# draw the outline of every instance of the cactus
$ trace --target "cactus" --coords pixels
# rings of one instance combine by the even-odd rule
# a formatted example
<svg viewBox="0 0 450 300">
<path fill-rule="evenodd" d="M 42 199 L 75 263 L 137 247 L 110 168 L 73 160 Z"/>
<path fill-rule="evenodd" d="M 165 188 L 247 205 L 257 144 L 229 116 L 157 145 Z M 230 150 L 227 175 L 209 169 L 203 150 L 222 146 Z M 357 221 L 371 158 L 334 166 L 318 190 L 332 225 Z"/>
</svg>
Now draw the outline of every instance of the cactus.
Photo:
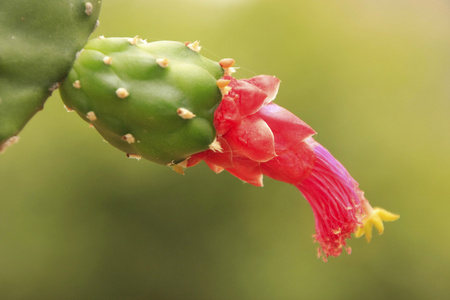
<svg viewBox="0 0 450 300">
<path fill-rule="evenodd" d="M 88 42 L 76 61 L 67 78 L 60 87 L 61 96 L 68 110 L 75 110 L 85 121 L 90 123 L 110 144 L 123 151 L 131 158 L 145 158 L 156 163 L 173 165 L 175 170 L 182 170 L 177 165 L 193 154 L 215 146 L 215 132 L 213 124 L 213 114 L 222 97 L 216 81 L 224 75 L 221 65 L 198 54 L 200 47 L 197 42 L 191 44 L 171 41 L 162 41 L 149 43 L 139 38 L 109 38 L 99 37 Z"/>
<path fill-rule="evenodd" d="M 17 135 L 36 112 L 42 109 L 45 101 L 58 86 L 59 82 L 63 80 L 72 66 L 77 52 L 81 50 L 96 25 L 101 5 L 101 1 L 96 0 L 91 2 L 84 0 L 2 0 L 0 4 L 0 153 L 13 142 L 17 141 Z"/>
<path fill-rule="evenodd" d="M 232 76 L 234 59 L 226 59 L 216 62 L 201 56 L 199 42 L 189 43 L 162 41 L 149 43 L 139 38 L 97 38 L 84 45 L 96 23 L 101 1 L 92 3 L 81 0 L 40 1 L 8 0 L 0 3 L 0 154 L 8 146 L 17 141 L 17 134 L 34 114 L 43 107 L 46 98 L 59 86 L 61 96 L 68 111 L 74 111 L 100 133 L 107 142 L 126 153 L 129 158 L 144 158 L 157 163 L 169 165 L 176 171 L 184 174 L 184 169 L 205 161 L 216 174 L 225 170 L 243 181 L 256 186 L 263 186 L 263 175 L 295 186 L 311 205 L 316 221 L 315 241 L 319 243 L 318 256 L 326 261 L 329 256 L 339 256 L 345 248 L 349 255 L 352 249 L 346 245 L 352 233 L 357 237 L 364 235 L 370 242 L 374 226 L 381 234 L 384 230 L 383 221 L 394 221 L 400 217 L 381 208 L 373 208 L 356 182 L 341 163 L 313 138 L 315 131 L 307 124 L 285 109 L 273 103 L 278 91 L 280 81 L 275 77 L 263 75 L 239 80 Z"/>
<path fill-rule="evenodd" d="M 384 229 L 383 221 L 394 221 L 400 217 L 383 209 L 371 206 L 356 182 L 341 163 L 334 158 L 325 148 L 313 139 L 315 132 L 311 127 L 287 110 L 273 103 L 278 91 L 280 81 L 275 77 L 263 75 L 239 80 L 231 76 L 234 71 L 234 59 L 224 59 L 216 63 L 200 56 L 198 43 L 188 44 L 165 41 L 148 43 L 138 38 L 100 38 L 89 42 L 77 60 L 60 90 L 64 102 L 69 110 L 74 110 L 86 121 L 93 125 L 109 143 L 127 153 L 129 157 L 142 157 L 158 163 L 167 164 L 180 173 L 184 173 L 184 168 L 191 167 L 204 160 L 215 173 L 225 170 L 243 181 L 256 186 L 263 186 L 263 175 L 296 186 L 311 205 L 316 221 L 315 241 L 319 243 L 318 256 L 326 261 L 329 256 L 339 256 L 344 249 L 352 251 L 346 244 L 352 233 L 359 237 L 365 234 L 368 241 L 371 241 L 373 225 L 381 234 Z"/>
</svg>

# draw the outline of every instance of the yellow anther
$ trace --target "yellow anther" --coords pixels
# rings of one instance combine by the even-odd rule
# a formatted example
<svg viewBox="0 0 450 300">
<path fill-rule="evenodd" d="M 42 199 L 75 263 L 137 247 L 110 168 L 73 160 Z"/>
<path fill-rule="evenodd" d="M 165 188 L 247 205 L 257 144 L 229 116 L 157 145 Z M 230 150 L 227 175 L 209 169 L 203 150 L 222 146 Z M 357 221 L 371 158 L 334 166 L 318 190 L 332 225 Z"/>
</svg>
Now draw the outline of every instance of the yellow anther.
<svg viewBox="0 0 450 300">
<path fill-rule="evenodd" d="M 370 242 L 372 237 L 372 227 L 374 226 L 378 231 L 380 235 L 384 233 L 384 228 L 383 221 L 393 221 L 397 220 L 400 216 L 392 213 L 384 209 L 376 207 L 367 212 L 367 216 L 362 220 L 364 226 L 359 227 L 355 235 L 358 238 L 365 234 L 367 242 Z"/>
</svg>

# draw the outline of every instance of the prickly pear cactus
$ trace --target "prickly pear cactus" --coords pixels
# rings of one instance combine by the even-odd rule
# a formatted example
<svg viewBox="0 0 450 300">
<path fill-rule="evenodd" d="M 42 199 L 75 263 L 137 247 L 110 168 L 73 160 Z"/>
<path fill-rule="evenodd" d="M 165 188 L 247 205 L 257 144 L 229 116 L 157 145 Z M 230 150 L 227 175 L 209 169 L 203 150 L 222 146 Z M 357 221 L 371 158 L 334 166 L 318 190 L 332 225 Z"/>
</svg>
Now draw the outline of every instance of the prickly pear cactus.
<svg viewBox="0 0 450 300">
<path fill-rule="evenodd" d="M 217 80 L 223 76 L 223 70 L 219 63 L 210 60 L 200 55 L 198 42 L 192 44 L 169 41 L 162 41 L 149 43 L 138 38 L 108 38 L 100 37 L 87 43 L 60 89 L 61 96 L 68 110 L 75 110 L 85 121 L 91 123 L 109 144 L 127 153 L 128 157 L 137 158 L 142 157 L 157 163 L 173 165 L 183 161 L 190 155 L 214 147 L 215 131 L 213 124 L 214 112 L 222 97 L 220 90 L 217 85 Z"/>
<path fill-rule="evenodd" d="M 88 1 L 83 0 L 0 0 L 0 152 L 17 139 L 16 135 L 36 112 L 42 109 L 45 101 L 58 86 L 59 82 L 66 76 L 74 61 L 77 52 L 81 50 L 96 25 L 101 4 L 99 0 Z"/>
</svg>

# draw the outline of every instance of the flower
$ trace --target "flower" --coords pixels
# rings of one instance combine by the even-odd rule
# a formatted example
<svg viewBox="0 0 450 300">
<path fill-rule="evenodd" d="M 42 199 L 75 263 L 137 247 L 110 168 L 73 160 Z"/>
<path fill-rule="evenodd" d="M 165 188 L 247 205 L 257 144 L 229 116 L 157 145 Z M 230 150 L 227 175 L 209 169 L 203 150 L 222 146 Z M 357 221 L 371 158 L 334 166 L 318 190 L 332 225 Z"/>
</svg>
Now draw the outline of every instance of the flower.
<svg viewBox="0 0 450 300">
<path fill-rule="evenodd" d="M 344 248 L 349 254 L 351 250 L 345 242 L 354 232 L 359 237 L 365 233 L 369 242 L 373 224 L 382 233 L 382 220 L 392 221 L 400 217 L 384 210 L 372 208 L 355 181 L 342 164 L 312 137 L 316 132 L 308 125 L 289 111 L 273 103 L 279 88 L 280 81 L 275 77 L 262 75 L 247 79 L 238 80 L 227 74 L 218 83 L 224 95 L 214 115 L 214 125 L 217 136 L 214 145 L 211 149 L 192 155 L 187 162 L 188 167 L 193 166 L 204 160 L 215 173 L 225 170 L 242 180 L 256 186 L 263 186 L 263 175 L 296 186 L 308 201 L 314 213 L 316 233 L 313 237 L 319 244 L 318 255 L 326 261 L 328 256 L 339 256 Z"/>
</svg>

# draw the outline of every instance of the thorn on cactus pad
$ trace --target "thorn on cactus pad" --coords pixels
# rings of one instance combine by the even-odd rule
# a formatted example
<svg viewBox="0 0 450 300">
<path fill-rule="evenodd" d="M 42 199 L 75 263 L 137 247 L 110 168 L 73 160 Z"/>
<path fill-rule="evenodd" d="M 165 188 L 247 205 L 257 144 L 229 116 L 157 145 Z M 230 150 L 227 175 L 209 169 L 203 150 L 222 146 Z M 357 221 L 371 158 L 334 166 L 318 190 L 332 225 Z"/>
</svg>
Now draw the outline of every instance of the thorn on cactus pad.
<svg viewBox="0 0 450 300">
<path fill-rule="evenodd" d="M 101 21 L 97 20 L 92 31 L 94 31 L 100 26 L 100 22 Z"/>
<path fill-rule="evenodd" d="M 223 96 L 227 94 L 231 89 L 232 88 L 227 85 L 231 82 L 231 80 L 219 79 L 217 82 L 217 86 L 218 86 Z"/>
<path fill-rule="evenodd" d="M 126 156 L 131 159 L 135 159 L 139 161 L 142 157 L 139 155 L 128 153 L 127 152 Z"/>
<path fill-rule="evenodd" d="M 221 68 L 227 69 L 233 67 L 235 63 L 235 60 L 231 58 L 224 58 L 219 61 L 219 64 L 223 67 Z"/>
<path fill-rule="evenodd" d="M 189 158 L 186 158 L 186 159 L 182 161 L 177 164 L 178 165 L 184 168 L 187 168 L 187 166 Z"/>
<path fill-rule="evenodd" d="M 213 151 L 214 152 L 218 152 L 222 153 L 223 152 L 223 148 L 221 146 L 220 142 L 217 141 L 217 138 L 215 138 L 213 142 L 209 145 L 209 149 Z"/>
<path fill-rule="evenodd" d="M 92 15 L 93 10 L 93 6 L 91 2 L 87 2 L 85 5 L 85 12 L 87 16 L 88 14 L 88 16 Z"/>
<path fill-rule="evenodd" d="M 175 164 L 175 165 L 172 166 L 172 169 L 179 174 L 184 175 L 185 175 L 184 170 L 184 168 L 180 166 Z"/>
<path fill-rule="evenodd" d="M 55 83 L 49 88 L 49 92 L 52 93 L 59 88 L 60 84 L 61 83 L 57 82 Z"/>
<path fill-rule="evenodd" d="M 0 154 L 4 152 L 8 147 L 17 142 L 18 142 L 19 138 L 18 136 L 14 136 L 12 137 L 11 137 L 2 143 L 0 143 Z"/>
<path fill-rule="evenodd" d="M 224 70 L 224 76 L 232 76 L 233 73 L 236 73 L 236 68 L 232 67 L 231 68 L 225 69 Z"/>
<path fill-rule="evenodd" d="M 77 89 L 80 89 L 81 88 L 81 84 L 79 80 L 77 80 L 73 83 L 73 87 Z"/>
<path fill-rule="evenodd" d="M 111 65 L 112 61 L 112 57 L 108 56 L 105 56 L 102 60 L 104 64 L 109 65 Z"/>
<path fill-rule="evenodd" d="M 170 163 L 166 165 L 173 169 L 176 173 L 183 175 L 185 175 L 184 171 L 184 167 L 181 164 L 182 162 L 178 164 L 175 164 L 173 161 Z"/>
<path fill-rule="evenodd" d="M 177 114 L 183 119 L 191 119 L 195 117 L 197 116 L 191 112 L 187 109 L 183 108 L 178 108 L 177 110 Z"/>
<path fill-rule="evenodd" d="M 89 124 L 90 129 L 91 128 L 95 128 L 94 124 L 90 123 Z"/>
<path fill-rule="evenodd" d="M 233 67 L 235 63 L 235 60 L 231 58 L 225 58 L 221 60 L 220 59 L 219 63 L 222 67 L 224 70 L 224 76 L 230 76 L 231 74 L 236 72 L 236 69 Z"/>
<path fill-rule="evenodd" d="M 135 139 L 133 135 L 131 134 L 124 134 L 126 135 L 122 136 L 122 139 L 130 144 L 135 143 Z"/>
<path fill-rule="evenodd" d="M 127 39 L 129 40 L 128 41 L 131 45 L 135 45 L 142 41 L 141 37 L 140 39 L 139 36 L 136 36 L 132 38 Z"/>
<path fill-rule="evenodd" d="M 128 91 L 124 88 L 119 88 L 116 90 L 116 94 L 119 98 L 123 99 L 129 96 L 129 95 Z"/>
<path fill-rule="evenodd" d="M 91 121 L 93 122 L 97 120 L 97 117 L 95 113 L 93 112 L 95 111 L 90 111 L 86 114 L 86 118 Z"/>
<path fill-rule="evenodd" d="M 160 67 L 165 68 L 169 65 L 169 60 L 166 58 L 158 58 L 160 59 L 156 59 L 156 61 Z"/>
<path fill-rule="evenodd" d="M 64 104 L 64 108 L 65 108 L 67 112 L 73 112 L 74 110 L 65 105 Z"/>
<path fill-rule="evenodd" d="M 188 48 L 195 52 L 199 53 L 201 49 L 201 47 L 199 43 L 199 41 L 196 41 L 192 43 L 187 42 L 185 43 Z"/>
<path fill-rule="evenodd" d="M 105 36 L 103 35 L 99 36 L 96 38 L 101 39 L 105 39 Z"/>
</svg>

